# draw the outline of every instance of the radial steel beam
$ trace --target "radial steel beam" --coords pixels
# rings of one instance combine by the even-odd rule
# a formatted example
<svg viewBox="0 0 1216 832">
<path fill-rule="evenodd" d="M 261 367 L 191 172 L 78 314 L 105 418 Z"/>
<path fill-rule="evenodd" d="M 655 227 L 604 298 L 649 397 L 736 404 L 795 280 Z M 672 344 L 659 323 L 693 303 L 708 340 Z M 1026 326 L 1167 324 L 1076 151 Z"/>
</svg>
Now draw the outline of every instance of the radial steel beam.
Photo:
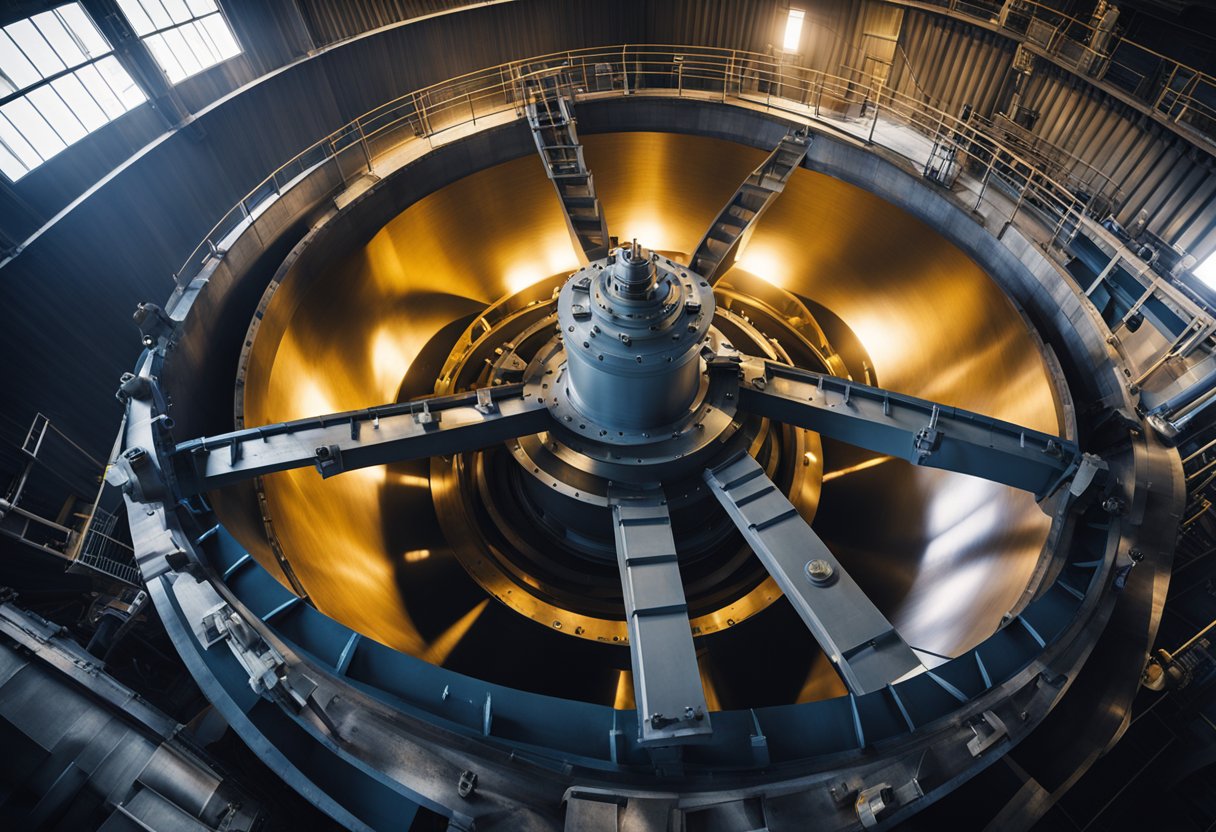
<svg viewBox="0 0 1216 832">
<path fill-rule="evenodd" d="M 690 262 L 692 269 L 713 284 L 732 266 L 740 249 L 746 243 L 759 219 L 781 193 L 794 170 L 801 165 L 809 149 L 811 139 L 805 132 L 791 132 L 782 139 L 766 160 L 747 177 L 714 220 L 695 250 Z"/>
<path fill-rule="evenodd" d="M 593 177 L 586 164 L 582 146 L 578 139 L 572 102 L 561 90 L 557 69 L 523 77 L 527 116 L 535 144 L 563 207 L 567 225 L 577 249 L 587 263 L 607 256 L 610 242 L 604 213 L 596 194 Z"/>
<path fill-rule="evenodd" d="M 740 409 L 879 453 L 901 458 L 914 464 L 972 475 L 1034 493 L 1041 501 L 1077 470 L 1083 456 L 1076 445 L 1068 440 L 975 413 L 754 357 L 742 361 Z"/>
<path fill-rule="evenodd" d="M 349 470 L 403 460 L 468 451 L 544 430 L 552 421 L 544 404 L 524 393 L 522 383 L 445 396 L 326 415 L 191 440 L 177 445 L 172 459 L 182 497 L 250 478 L 289 469 L 314 465 L 323 478 Z"/>
<path fill-rule="evenodd" d="M 859 695 L 880 689 L 922 666 L 917 656 L 844 569 L 795 508 L 750 455 L 741 452 L 724 463 L 704 472 L 704 480 L 831 660 L 850 691 Z"/>
<path fill-rule="evenodd" d="M 635 694 L 639 718 L 639 740 L 643 745 L 660 746 L 688 743 L 708 738 L 712 729 L 696 659 L 669 512 L 661 490 L 635 491 L 612 487 L 608 493 L 612 510 L 617 553 L 626 610 Z"/>
</svg>

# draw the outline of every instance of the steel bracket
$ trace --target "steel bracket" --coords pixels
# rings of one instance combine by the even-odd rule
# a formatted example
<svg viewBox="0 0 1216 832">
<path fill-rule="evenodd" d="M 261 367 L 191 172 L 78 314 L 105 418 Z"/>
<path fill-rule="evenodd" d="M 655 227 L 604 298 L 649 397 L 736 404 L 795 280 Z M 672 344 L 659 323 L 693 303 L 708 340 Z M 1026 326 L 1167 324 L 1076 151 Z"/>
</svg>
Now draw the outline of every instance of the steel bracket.
<svg viewBox="0 0 1216 832">
<path fill-rule="evenodd" d="M 967 748 L 973 757 L 978 757 L 1008 735 L 1006 725 L 994 712 L 988 710 L 983 712 L 980 719 L 969 725 L 975 736 L 967 742 Z M 979 725 L 986 725 L 988 730 L 981 732 Z"/>
</svg>

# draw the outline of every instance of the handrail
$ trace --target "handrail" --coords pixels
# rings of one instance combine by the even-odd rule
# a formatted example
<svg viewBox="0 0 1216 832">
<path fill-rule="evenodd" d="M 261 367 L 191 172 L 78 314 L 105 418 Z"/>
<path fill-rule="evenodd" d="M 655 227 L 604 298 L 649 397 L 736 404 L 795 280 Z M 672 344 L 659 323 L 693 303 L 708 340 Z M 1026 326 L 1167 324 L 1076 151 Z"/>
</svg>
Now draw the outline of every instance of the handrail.
<svg viewBox="0 0 1216 832">
<path fill-rule="evenodd" d="M 1176 124 L 1188 121 L 1187 126 L 1209 140 L 1216 140 L 1216 76 L 1174 59 L 1130 39 L 1102 29 L 1035 0 L 1013 0 L 1005 4 L 997 0 L 892 0 L 900 4 L 915 8 L 938 9 L 995 26 L 997 30 L 1010 32 L 1054 60 L 1129 95 L 1159 115 Z M 1146 74 L 1125 62 L 1134 56 L 1128 51 L 1141 53 L 1154 64 Z M 1136 77 L 1131 87 L 1111 77 L 1111 67 Z M 1043 24 L 1043 29 L 1031 32 L 1035 23 Z"/>
<path fill-rule="evenodd" d="M 867 83 L 785 63 L 762 53 L 709 47 L 648 44 L 589 48 L 551 53 L 484 68 L 412 91 L 375 107 L 313 143 L 266 176 L 218 220 L 173 275 L 182 286 L 208 258 L 219 254 L 219 244 L 297 177 L 322 164 L 334 162 L 344 183 L 348 180 L 348 154 L 355 154 L 358 170 L 372 171 L 376 159 L 412 140 L 433 141 L 438 133 L 508 111 L 522 117 L 521 75 L 539 70 L 557 70 L 574 98 L 608 95 L 670 95 L 711 98 L 770 109 L 827 125 L 875 145 L 880 115 L 949 145 L 961 159 L 984 168 L 977 208 L 986 201 L 988 185 L 994 176 L 1017 190 L 1014 215 L 1028 203 L 1054 215 L 1053 239 L 1077 228 L 1088 201 L 1054 176 L 1047 156 L 1036 158 L 984 129 L 875 80 Z M 1122 196 L 1117 184 L 1098 171 L 1105 183 L 1097 189 L 1112 205 Z M 889 148 L 916 165 L 922 163 L 897 146 Z"/>
</svg>

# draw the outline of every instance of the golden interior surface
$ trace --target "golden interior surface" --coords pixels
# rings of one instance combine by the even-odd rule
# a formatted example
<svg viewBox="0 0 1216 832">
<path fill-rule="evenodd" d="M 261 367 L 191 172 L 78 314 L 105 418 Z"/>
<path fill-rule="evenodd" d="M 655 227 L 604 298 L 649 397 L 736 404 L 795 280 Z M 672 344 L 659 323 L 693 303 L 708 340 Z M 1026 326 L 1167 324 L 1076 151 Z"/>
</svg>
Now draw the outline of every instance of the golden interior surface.
<svg viewBox="0 0 1216 832">
<path fill-rule="evenodd" d="M 527 157 L 469 176 L 407 208 L 332 273 L 289 302 L 276 296 L 253 348 L 245 390 L 245 425 L 252 426 L 395 401 L 412 366 L 413 385 L 425 388 L 433 357 L 419 354 L 432 337 L 507 293 L 578 265 L 556 197 L 538 158 Z M 876 196 L 826 176 L 799 169 L 757 229 L 737 266 L 825 307 L 851 327 L 870 356 L 875 384 L 1050 432 L 1060 432 L 1057 404 L 1036 340 L 1010 302 L 984 272 L 936 231 Z M 435 530 L 425 462 L 413 467 L 369 468 L 324 481 L 310 468 L 265 477 L 266 503 L 282 547 L 317 608 L 371 638 L 442 665 L 475 640 L 484 656 L 457 669 L 540 666 L 528 653 L 583 650 L 585 687 L 552 692 L 622 704 L 621 656 L 591 643 L 582 649 L 476 593 Z M 912 646 L 951 656 L 984 640 L 1023 594 L 1050 526 L 1031 496 L 973 478 L 918 468 L 825 442 L 825 480 L 815 528 Z M 718 140 L 670 134 L 635 133 L 585 136 L 586 154 L 612 234 L 664 251 L 691 252 L 717 211 L 765 153 Z M 808 670 L 785 701 L 836 695 L 844 690 L 822 657 L 807 657 Z M 725 654 L 707 657 L 703 675 L 711 701 L 738 708 L 741 703 L 724 692 L 741 669 Z M 243 541 L 276 576 L 264 541 Z M 529 627 L 538 631 L 534 645 L 518 643 Z"/>
</svg>

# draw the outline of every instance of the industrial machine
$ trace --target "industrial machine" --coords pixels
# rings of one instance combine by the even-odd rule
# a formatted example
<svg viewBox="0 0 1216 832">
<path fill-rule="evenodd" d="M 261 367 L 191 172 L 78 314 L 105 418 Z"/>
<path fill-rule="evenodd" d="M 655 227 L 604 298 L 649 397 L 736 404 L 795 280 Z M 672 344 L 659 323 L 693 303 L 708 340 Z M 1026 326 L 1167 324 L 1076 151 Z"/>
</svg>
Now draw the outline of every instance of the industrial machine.
<svg viewBox="0 0 1216 832">
<path fill-rule="evenodd" d="M 1188 690 L 1207 677 L 1210 627 L 1153 652 L 1180 528 L 1204 528 L 1212 449 L 1194 440 L 1216 392 L 1211 308 L 1168 269 L 1155 276 L 1102 220 L 1116 209 L 1117 188 L 1083 194 L 1016 110 L 1047 57 L 1018 48 L 1009 124 L 991 123 L 967 103 L 956 117 L 857 78 L 846 80 L 738 50 L 647 45 L 595 48 L 510 62 L 397 98 L 348 123 L 279 168 L 225 214 L 175 274 L 173 295 L 139 304 L 130 337 L 143 351 L 117 387 L 124 418 L 92 508 L 43 517 L 21 501 L 54 427 L 40 414 L 22 447 L 29 458 L 0 506 L 0 529 L 110 586 L 82 611 L 83 642 L 0 594 L 0 729 L 39 765 L 0 804 L 31 829 L 88 821 L 118 828 L 263 829 L 287 818 L 258 778 L 281 778 L 310 824 L 322 815 L 344 829 L 603 831 L 937 828 L 985 800 L 992 829 L 1032 825 L 1124 732 L 1138 692 Z M 203 709 L 185 730 L 105 670 L 133 634 L 154 629 Z M 234 772 L 200 746 L 219 735 L 238 738 L 257 763 Z M 27 719 L 45 699 L 80 720 L 51 728 Z M 1026 11 L 1008 3 L 989 21 L 1001 29 Z"/>
<path fill-rule="evenodd" d="M 528 80 L 527 125 L 551 187 L 547 197 L 533 157 L 507 162 L 429 196 L 376 233 L 351 263 L 349 242 L 387 179 L 317 228 L 278 271 L 246 335 L 237 386 L 237 430 L 191 437 L 193 384 L 207 360 L 191 343 L 191 318 L 209 295 L 201 280 L 165 315 L 174 325 L 145 329 L 148 351 L 124 389 L 129 413 L 122 451 L 107 478 L 124 491 L 139 564 L 174 641 L 217 709 L 288 780 L 344 825 L 377 828 L 423 807 L 449 818 L 453 828 L 610 830 L 682 822 L 709 829 L 877 826 L 911 816 L 1026 737 L 1070 687 L 1129 569 L 1158 547 L 1137 537 L 1151 519 L 1156 541 L 1174 511 L 1169 458 L 1147 436 L 1105 445 L 1091 406 L 1078 427 L 1076 386 L 990 278 L 896 207 L 801 167 L 822 136 L 790 129 L 763 159 L 715 140 L 600 136 L 583 146 L 570 103 L 544 73 Z M 668 164 L 661 179 L 615 173 L 642 141 L 678 142 L 682 161 L 713 155 L 747 171 L 694 246 L 611 238 L 613 198 L 695 193 L 696 170 Z M 882 228 L 927 252 L 921 264 L 865 258 L 853 273 L 782 282 L 753 255 L 807 220 L 808 204 L 841 224 L 848 202 L 870 209 L 856 230 Z M 482 252 L 501 244 L 532 278 L 503 289 L 481 286 L 451 235 L 471 232 Z M 957 325 L 935 328 L 907 309 L 935 278 L 950 286 Z M 510 238 L 468 216 L 468 194 L 511 193 Z M 970 336 L 997 350 L 960 364 L 957 343 Z M 460 280 L 488 302 L 458 300 Z"/>
</svg>

